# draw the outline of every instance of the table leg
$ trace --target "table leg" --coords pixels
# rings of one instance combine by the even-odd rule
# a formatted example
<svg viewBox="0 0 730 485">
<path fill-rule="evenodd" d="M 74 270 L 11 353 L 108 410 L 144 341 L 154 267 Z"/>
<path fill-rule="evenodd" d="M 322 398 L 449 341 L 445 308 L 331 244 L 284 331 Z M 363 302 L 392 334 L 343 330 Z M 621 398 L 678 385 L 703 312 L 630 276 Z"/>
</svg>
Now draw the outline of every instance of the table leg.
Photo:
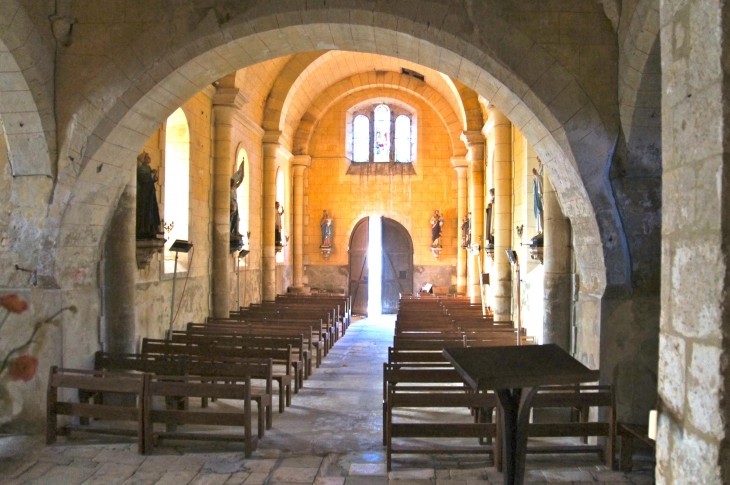
<svg viewBox="0 0 730 485">
<path fill-rule="evenodd" d="M 525 458 L 527 439 L 527 429 L 532 399 L 538 388 L 499 389 L 497 393 L 500 403 L 500 411 L 502 415 L 503 465 L 504 481 L 505 485 L 522 485 L 524 477 Z"/>
</svg>

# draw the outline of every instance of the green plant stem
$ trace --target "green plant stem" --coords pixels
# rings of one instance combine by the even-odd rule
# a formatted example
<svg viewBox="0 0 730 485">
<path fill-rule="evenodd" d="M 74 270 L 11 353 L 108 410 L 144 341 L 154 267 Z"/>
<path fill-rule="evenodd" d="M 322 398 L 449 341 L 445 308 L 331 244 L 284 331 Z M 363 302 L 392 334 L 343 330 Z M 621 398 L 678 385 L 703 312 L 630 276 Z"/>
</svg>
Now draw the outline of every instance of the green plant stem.
<svg viewBox="0 0 730 485">
<path fill-rule="evenodd" d="M 5 371 L 9 364 L 11 357 L 15 354 L 23 350 L 33 343 L 33 339 L 42 326 L 49 323 L 63 312 L 71 309 L 71 307 L 64 307 L 46 319 L 36 323 L 30 336 L 26 342 L 8 352 L 0 367 L 0 376 Z"/>
</svg>

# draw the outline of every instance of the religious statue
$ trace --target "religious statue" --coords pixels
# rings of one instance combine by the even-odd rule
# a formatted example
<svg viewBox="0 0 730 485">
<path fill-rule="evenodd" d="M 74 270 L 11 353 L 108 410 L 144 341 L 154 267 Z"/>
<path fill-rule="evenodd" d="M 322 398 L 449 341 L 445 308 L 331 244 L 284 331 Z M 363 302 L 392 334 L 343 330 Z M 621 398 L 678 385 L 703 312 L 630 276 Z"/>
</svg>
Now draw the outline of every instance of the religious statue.
<svg viewBox="0 0 730 485">
<path fill-rule="evenodd" d="M 492 187 L 489 191 L 489 201 L 486 210 L 486 217 L 487 241 L 486 248 L 494 248 L 494 211 L 495 191 Z"/>
<path fill-rule="evenodd" d="M 242 238 L 242 234 L 239 231 L 239 224 L 240 218 L 237 197 L 237 190 L 243 181 L 244 175 L 244 165 L 245 159 L 242 158 L 241 162 L 238 168 L 231 178 L 230 181 L 230 235 L 237 239 Z"/>
<path fill-rule="evenodd" d="M 538 235 L 543 233 L 543 166 L 540 159 L 538 157 L 538 169 L 533 168 L 532 170 L 534 181 L 534 215 L 536 219 L 536 225 Z"/>
<path fill-rule="evenodd" d="M 138 163 L 137 170 L 137 195 L 136 218 L 136 239 L 151 239 L 156 238 L 158 234 L 161 234 L 161 221 L 158 204 L 155 184 L 158 180 L 157 170 L 150 167 L 151 161 L 150 155 L 146 152 L 142 152 L 137 158 Z"/>
<path fill-rule="evenodd" d="M 470 217 L 471 213 L 469 213 L 463 217 L 461 225 L 462 237 L 462 242 L 461 247 L 466 249 L 470 246 L 471 242 L 470 223 Z"/>
<path fill-rule="evenodd" d="M 332 245 L 331 241 L 332 229 L 332 219 L 329 214 L 327 210 L 323 210 L 323 215 L 320 224 L 322 238 L 321 247 L 331 247 Z"/>
<path fill-rule="evenodd" d="M 441 247 L 440 239 L 442 231 L 442 227 L 444 223 L 444 219 L 438 210 L 436 210 L 430 220 L 431 226 L 431 231 L 432 247 Z"/>
<path fill-rule="evenodd" d="M 284 209 L 277 200 L 275 203 L 275 246 L 279 247 L 283 247 L 282 240 L 282 217 L 284 213 Z"/>
</svg>

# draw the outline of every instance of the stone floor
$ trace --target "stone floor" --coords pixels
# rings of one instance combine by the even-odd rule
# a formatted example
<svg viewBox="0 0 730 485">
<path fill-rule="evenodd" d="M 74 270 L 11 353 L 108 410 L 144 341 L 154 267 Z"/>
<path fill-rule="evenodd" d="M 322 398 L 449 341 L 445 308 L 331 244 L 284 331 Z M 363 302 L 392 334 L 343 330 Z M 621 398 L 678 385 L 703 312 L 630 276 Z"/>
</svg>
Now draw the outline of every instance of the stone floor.
<svg viewBox="0 0 730 485">
<path fill-rule="evenodd" d="M 165 442 L 150 456 L 138 455 L 133 441 L 87 435 L 74 436 L 49 447 L 43 446 L 42 436 L 0 438 L 0 485 L 30 484 L 69 485 L 275 485 L 296 484 L 333 485 L 468 485 L 502 483 L 502 474 L 497 472 L 488 458 L 476 456 L 396 455 L 391 473 L 386 472 L 381 430 L 382 363 L 387 357 L 387 347 L 392 340 L 393 317 L 360 319 L 353 323 L 346 336 L 338 342 L 283 415 L 275 414 L 273 429 L 269 430 L 251 459 L 244 459 L 243 450 L 235 445 L 203 442 Z M 595 455 L 528 455 L 525 483 L 559 483 L 654 484 L 652 463 L 648 460 L 635 462 L 635 471 L 627 474 L 608 470 Z"/>
</svg>

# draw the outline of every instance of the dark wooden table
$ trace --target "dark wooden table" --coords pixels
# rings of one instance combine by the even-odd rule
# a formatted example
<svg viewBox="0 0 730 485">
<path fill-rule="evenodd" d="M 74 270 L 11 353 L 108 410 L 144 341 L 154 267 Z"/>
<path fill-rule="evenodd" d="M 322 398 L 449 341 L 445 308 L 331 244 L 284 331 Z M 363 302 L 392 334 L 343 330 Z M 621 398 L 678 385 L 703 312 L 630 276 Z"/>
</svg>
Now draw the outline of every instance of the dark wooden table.
<svg viewBox="0 0 730 485">
<path fill-rule="evenodd" d="M 541 385 L 563 385 L 597 381 L 599 377 L 599 371 L 590 370 L 555 344 L 542 345 L 498 347 L 449 348 L 444 350 L 444 354 L 468 384 L 476 390 L 494 390 L 499 398 L 503 427 L 503 469 L 505 485 L 522 485 L 524 474 L 528 424 L 532 399 Z"/>
</svg>

